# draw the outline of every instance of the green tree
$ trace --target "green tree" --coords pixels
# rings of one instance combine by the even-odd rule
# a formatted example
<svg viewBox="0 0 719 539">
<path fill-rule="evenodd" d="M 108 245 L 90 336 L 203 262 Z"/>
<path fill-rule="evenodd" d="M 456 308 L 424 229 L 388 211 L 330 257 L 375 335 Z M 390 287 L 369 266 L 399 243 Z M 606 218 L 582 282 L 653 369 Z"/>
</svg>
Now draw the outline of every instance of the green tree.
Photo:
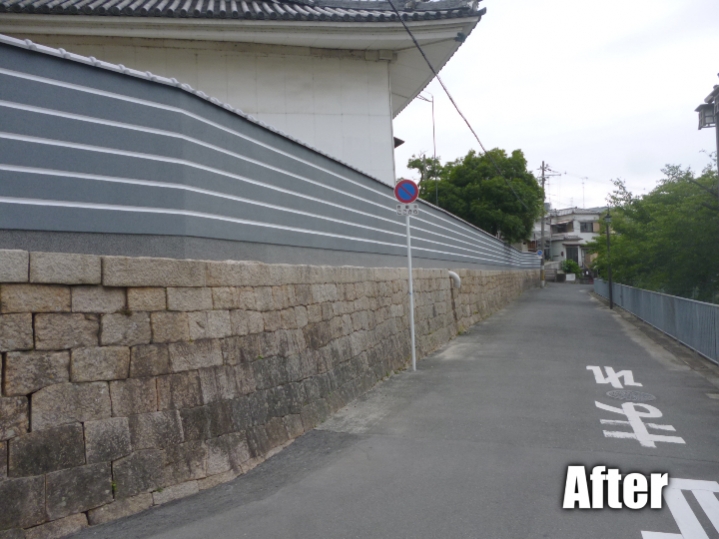
<svg viewBox="0 0 719 539">
<path fill-rule="evenodd" d="M 526 159 L 520 150 L 514 150 L 510 156 L 502 149 L 494 149 L 482 156 L 472 150 L 464 157 L 443 165 L 437 160 L 421 156 L 410 159 L 408 166 L 420 172 L 420 198 L 435 203 L 435 187 L 438 194 L 438 205 L 461 218 L 510 243 L 521 241 L 530 237 L 534 223 L 540 214 L 543 197 L 541 188 L 536 179 L 527 169 Z"/>
<path fill-rule="evenodd" d="M 611 230 L 611 258 L 613 279 L 617 282 L 637 287 L 705 301 L 717 301 L 719 289 L 719 206 L 717 200 L 717 172 L 711 165 L 698 176 L 690 169 L 683 169 L 678 166 L 668 166 L 662 170 L 665 176 L 651 192 L 642 196 L 633 195 L 622 180 L 614 180 L 615 189 L 609 196 L 612 217 Z M 590 244 L 589 250 L 598 254 L 593 267 L 605 278 L 607 269 L 606 240 L 604 233 Z"/>
</svg>

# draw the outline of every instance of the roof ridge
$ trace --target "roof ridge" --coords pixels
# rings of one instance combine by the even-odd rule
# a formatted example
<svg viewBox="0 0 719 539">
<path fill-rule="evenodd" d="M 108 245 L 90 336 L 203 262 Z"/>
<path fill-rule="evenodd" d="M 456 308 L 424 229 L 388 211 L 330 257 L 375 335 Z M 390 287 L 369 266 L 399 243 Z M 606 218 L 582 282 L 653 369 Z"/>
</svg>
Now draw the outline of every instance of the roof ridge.
<svg viewBox="0 0 719 539">
<path fill-rule="evenodd" d="M 72 14 L 111 16 L 139 16 L 236 19 L 307 20 L 356 22 L 373 22 L 396 21 L 397 17 L 389 0 L 151 0 L 0 0 L 0 12 L 11 12 L 29 14 Z M 477 7 L 480 0 L 394 0 L 404 20 L 434 19 L 479 16 L 484 12 Z M 344 13 L 336 12 L 340 8 Z"/>
</svg>

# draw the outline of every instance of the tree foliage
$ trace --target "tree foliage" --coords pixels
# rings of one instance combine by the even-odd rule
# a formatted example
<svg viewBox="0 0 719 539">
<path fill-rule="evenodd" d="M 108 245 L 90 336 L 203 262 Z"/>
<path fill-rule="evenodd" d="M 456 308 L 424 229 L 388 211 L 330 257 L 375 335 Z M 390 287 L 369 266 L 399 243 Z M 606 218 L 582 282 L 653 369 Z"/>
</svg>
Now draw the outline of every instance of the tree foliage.
<svg viewBox="0 0 719 539">
<path fill-rule="evenodd" d="M 527 162 L 521 150 L 515 150 L 509 155 L 502 149 L 494 149 L 482 156 L 472 150 L 464 157 L 443 165 L 437 160 L 423 156 L 413 156 L 408 163 L 408 167 L 420 171 L 420 197 L 432 203 L 437 199 L 440 207 L 510 243 L 521 241 L 530 237 L 534 223 L 540 215 L 543 199 L 542 190 L 533 174 L 527 170 Z"/>
<path fill-rule="evenodd" d="M 717 200 L 717 174 L 714 168 L 708 167 L 698 176 L 690 169 L 683 169 L 678 166 L 668 166 L 662 170 L 665 176 L 651 193 L 641 196 L 632 195 L 622 180 L 614 180 L 615 189 L 609 196 L 611 215 L 611 259 L 613 280 L 627 285 L 705 301 L 719 301 L 719 204 Z M 590 244 L 589 249 L 599 255 L 593 265 L 605 279 L 607 275 L 607 248 L 605 235 L 601 235 Z"/>
</svg>

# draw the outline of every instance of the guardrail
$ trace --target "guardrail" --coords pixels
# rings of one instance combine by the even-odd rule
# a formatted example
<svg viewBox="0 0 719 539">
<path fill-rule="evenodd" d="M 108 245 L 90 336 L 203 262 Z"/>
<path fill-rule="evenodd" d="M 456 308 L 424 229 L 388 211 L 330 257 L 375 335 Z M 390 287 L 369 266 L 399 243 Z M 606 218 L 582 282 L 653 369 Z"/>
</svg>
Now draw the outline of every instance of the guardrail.
<svg viewBox="0 0 719 539">
<path fill-rule="evenodd" d="M 613 283 L 613 302 L 617 305 L 714 362 L 719 364 L 719 306 L 707 303 L 650 291 L 620 284 Z M 597 278 L 594 283 L 594 292 L 606 299 L 609 295 L 609 283 Z"/>
<path fill-rule="evenodd" d="M 0 35 L 0 230 L 145 236 L 174 236 L 404 257 L 406 253 L 405 219 L 396 214 L 396 202 L 389 186 L 178 81 Z M 413 252 L 417 258 L 504 268 L 538 268 L 539 261 L 534 253 L 521 253 L 491 235 L 424 201 L 419 216 L 412 218 Z"/>
</svg>

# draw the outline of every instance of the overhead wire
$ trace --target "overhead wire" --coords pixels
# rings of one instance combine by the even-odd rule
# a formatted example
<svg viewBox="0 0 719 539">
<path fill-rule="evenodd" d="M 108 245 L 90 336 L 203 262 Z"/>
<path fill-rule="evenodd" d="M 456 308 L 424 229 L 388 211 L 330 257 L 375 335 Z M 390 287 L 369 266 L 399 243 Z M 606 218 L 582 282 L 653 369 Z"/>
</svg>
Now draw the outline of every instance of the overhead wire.
<svg viewBox="0 0 719 539">
<path fill-rule="evenodd" d="M 404 28 L 439 83 L 457 112 L 463 120 L 477 141 L 484 154 L 490 161 L 500 175 L 511 190 L 519 202 L 523 205 L 527 211 L 529 208 L 522 198 L 517 193 L 512 185 L 502 173 L 500 168 L 486 149 L 479 138 L 476 132 L 466 117 L 462 112 L 446 86 L 430 61 L 419 43 L 405 22 L 395 5 L 393 0 L 387 0 Z"/>
</svg>

